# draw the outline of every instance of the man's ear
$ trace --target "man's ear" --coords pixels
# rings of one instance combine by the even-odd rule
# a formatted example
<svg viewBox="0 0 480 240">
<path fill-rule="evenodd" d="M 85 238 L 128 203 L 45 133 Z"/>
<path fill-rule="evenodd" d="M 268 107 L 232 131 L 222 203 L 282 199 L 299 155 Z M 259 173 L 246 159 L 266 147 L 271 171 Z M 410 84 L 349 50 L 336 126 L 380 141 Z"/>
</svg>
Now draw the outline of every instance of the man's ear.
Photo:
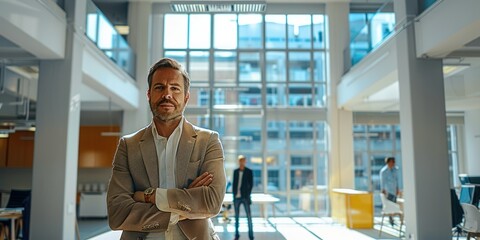
<svg viewBox="0 0 480 240">
<path fill-rule="evenodd" d="M 147 100 L 150 101 L 150 90 L 149 88 L 146 92 Z"/>
<path fill-rule="evenodd" d="M 185 106 L 187 104 L 190 96 L 190 93 L 189 90 L 185 96 Z"/>
</svg>

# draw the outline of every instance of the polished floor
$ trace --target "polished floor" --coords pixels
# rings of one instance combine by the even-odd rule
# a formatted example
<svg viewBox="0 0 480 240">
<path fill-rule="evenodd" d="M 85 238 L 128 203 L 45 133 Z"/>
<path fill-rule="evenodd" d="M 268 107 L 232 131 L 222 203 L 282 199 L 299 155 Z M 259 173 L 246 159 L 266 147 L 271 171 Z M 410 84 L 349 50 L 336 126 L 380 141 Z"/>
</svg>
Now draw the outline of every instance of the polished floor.
<svg viewBox="0 0 480 240">
<path fill-rule="evenodd" d="M 255 240 L 315 240 L 319 239 L 324 240 L 365 240 L 380 239 L 384 240 L 391 239 L 404 239 L 403 232 L 399 238 L 398 221 L 392 228 L 386 220 L 381 235 L 379 235 L 380 223 L 381 218 L 376 216 L 374 220 L 375 224 L 373 229 L 362 229 L 352 230 L 331 220 L 331 218 L 305 217 L 269 217 L 268 221 L 263 218 L 253 218 Z M 108 226 L 106 219 L 79 219 L 80 240 L 116 240 L 120 239 L 121 231 L 111 231 Z M 222 218 L 218 217 L 213 219 L 216 230 L 222 240 L 229 240 L 234 239 L 234 221 L 224 222 Z M 248 232 L 247 223 L 245 218 L 240 218 L 240 239 L 248 239 Z M 458 240 L 466 240 L 466 235 L 459 236 Z M 457 239 L 457 237 L 453 237 L 452 240 Z M 403 226 L 402 231 L 405 231 Z"/>
<path fill-rule="evenodd" d="M 380 218 L 375 218 L 375 225 L 374 229 L 357 230 L 352 230 L 331 220 L 331 218 L 305 217 L 271 217 L 266 220 L 263 218 L 253 218 L 254 226 L 254 234 L 256 240 L 269 240 L 273 239 L 278 240 L 289 239 L 314 240 L 318 239 L 327 240 L 352 239 L 357 240 L 386 239 L 398 239 L 399 231 L 389 226 L 385 226 L 381 235 L 379 237 Z M 121 232 L 109 230 L 105 219 L 95 220 L 90 219 L 86 220 L 79 220 L 80 235 L 82 240 L 108 240 L 119 239 Z M 214 219 L 215 229 L 222 240 L 234 239 L 234 221 L 226 222 L 220 217 Z M 240 239 L 248 239 L 248 230 L 247 223 L 245 218 L 240 218 Z M 398 225 L 393 226 L 398 229 Z"/>
</svg>

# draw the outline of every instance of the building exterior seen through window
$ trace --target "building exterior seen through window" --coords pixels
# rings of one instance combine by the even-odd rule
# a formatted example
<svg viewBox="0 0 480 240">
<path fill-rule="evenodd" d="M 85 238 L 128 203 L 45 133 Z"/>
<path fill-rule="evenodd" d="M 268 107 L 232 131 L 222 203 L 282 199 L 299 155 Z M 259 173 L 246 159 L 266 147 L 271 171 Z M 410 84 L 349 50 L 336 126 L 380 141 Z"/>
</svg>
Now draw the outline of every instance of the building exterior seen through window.
<svg viewBox="0 0 480 240">
<path fill-rule="evenodd" d="M 394 156 L 396 160 L 396 166 L 398 166 L 400 171 L 400 186 L 403 187 L 403 174 L 402 164 L 403 160 L 401 154 L 401 142 L 400 125 L 370 125 L 356 124 L 354 128 L 355 175 L 355 189 L 374 192 L 376 211 L 380 210 L 381 202 L 379 198 L 380 186 L 380 182 L 379 173 L 381 169 L 385 164 L 385 157 L 390 156 Z M 446 128 L 448 140 L 448 150 L 450 162 L 450 171 L 451 187 L 459 186 L 458 177 L 458 168 L 457 125 L 449 124 Z"/>
<path fill-rule="evenodd" d="M 214 14 L 165 14 L 163 26 L 164 30 L 164 56 L 175 58 L 185 65 L 191 75 L 191 94 L 186 116 L 198 125 L 214 129 L 220 133 L 225 152 L 227 177 L 232 178 L 233 171 L 237 166 L 236 156 L 240 154 L 247 156 L 247 164 L 254 172 L 254 192 L 265 192 L 281 199 L 276 205 L 276 215 L 315 215 L 320 216 L 328 214 L 327 192 L 327 148 L 326 119 L 297 116 L 293 119 L 286 110 L 295 108 L 324 109 L 326 105 L 325 42 L 324 14 L 230 14 L 216 13 Z M 260 214 L 258 206 L 253 205 L 253 214 Z M 275 116 L 268 115 L 270 109 L 277 109 Z"/>
</svg>

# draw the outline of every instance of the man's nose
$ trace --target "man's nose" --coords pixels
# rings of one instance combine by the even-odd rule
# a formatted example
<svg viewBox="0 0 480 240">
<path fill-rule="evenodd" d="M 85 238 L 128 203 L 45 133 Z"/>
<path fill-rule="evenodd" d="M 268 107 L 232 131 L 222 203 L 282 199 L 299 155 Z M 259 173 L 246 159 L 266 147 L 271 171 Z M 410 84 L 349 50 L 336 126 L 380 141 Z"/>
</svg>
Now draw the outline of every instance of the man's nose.
<svg viewBox="0 0 480 240">
<path fill-rule="evenodd" d="M 166 99 L 172 99 L 172 92 L 171 90 L 167 88 L 167 90 L 166 88 L 163 92 L 163 98 Z"/>
</svg>

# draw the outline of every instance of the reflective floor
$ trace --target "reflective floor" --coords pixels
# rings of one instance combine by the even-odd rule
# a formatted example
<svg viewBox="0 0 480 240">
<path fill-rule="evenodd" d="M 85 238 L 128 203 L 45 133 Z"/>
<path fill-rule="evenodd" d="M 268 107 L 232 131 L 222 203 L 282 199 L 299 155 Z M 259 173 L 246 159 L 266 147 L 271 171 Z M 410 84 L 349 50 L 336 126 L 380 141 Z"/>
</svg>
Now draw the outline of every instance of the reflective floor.
<svg viewBox="0 0 480 240">
<path fill-rule="evenodd" d="M 349 239 L 360 240 L 383 239 L 398 239 L 398 231 L 393 228 L 389 225 L 384 227 L 381 235 L 379 237 L 380 219 L 375 217 L 375 225 L 374 229 L 357 230 L 351 230 L 340 224 L 334 222 L 329 218 L 307 217 L 271 217 L 266 220 L 263 218 L 253 218 L 255 240 L 270 240 L 297 239 L 306 240 L 315 239 L 330 240 Z M 98 240 L 111 240 L 120 238 L 121 231 L 109 231 L 91 237 L 86 231 L 87 225 L 90 220 L 81 220 L 79 223 L 81 239 Z M 234 225 L 234 220 L 230 221 L 225 221 L 220 217 L 214 219 L 215 229 L 222 240 L 234 239 L 235 228 Z M 248 230 L 246 218 L 240 218 L 240 239 L 248 239 Z M 108 228 L 106 220 L 95 220 L 97 225 L 100 229 L 104 229 Z M 398 225 L 393 226 L 398 229 Z"/>
</svg>

